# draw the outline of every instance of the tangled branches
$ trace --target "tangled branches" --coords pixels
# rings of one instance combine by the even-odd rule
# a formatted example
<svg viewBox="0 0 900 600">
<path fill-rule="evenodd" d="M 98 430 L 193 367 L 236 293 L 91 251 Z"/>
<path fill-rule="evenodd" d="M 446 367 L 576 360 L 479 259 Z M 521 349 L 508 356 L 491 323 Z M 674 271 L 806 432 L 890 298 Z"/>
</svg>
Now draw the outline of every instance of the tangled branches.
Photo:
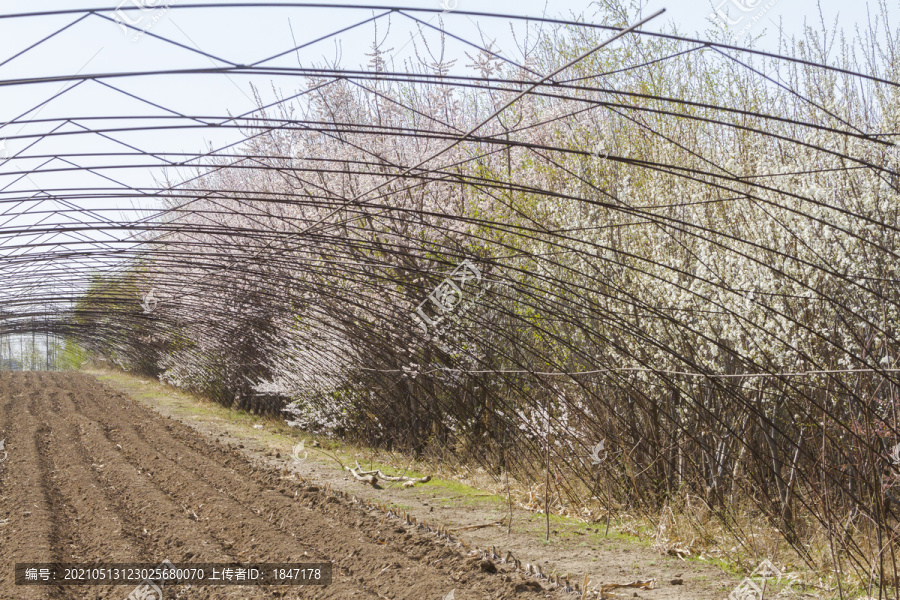
<svg viewBox="0 0 900 600">
<path fill-rule="evenodd" d="M 43 327 L 130 368 L 253 410 L 288 411 L 295 426 L 422 454 L 442 449 L 526 480 L 545 480 L 557 506 L 589 502 L 603 482 L 606 511 L 625 504 L 655 510 L 686 493 L 701 496 L 725 522 L 755 504 L 806 560 L 815 561 L 806 544 L 819 526 L 859 573 L 887 555 L 867 545 L 875 532 L 894 543 L 897 522 L 898 372 L 898 135 L 900 120 L 896 66 L 881 60 L 900 48 L 861 47 L 869 72 L 862 74 L 849 50 L 826 66 L 822 46 L 807 43 L 792 58 L 668 35 L 622 32 L 622 22 L 590 24 L 543 19 L 538 26 L 515 24 L 530 36 L 516 56 L 428 21 L 435 11 L 397 10 L 372 16 L 376 31 L 368 68 L 243 61 L 205 71 L 277 78 L 292 91 L 267 100 L 255 87 L 256 108 L 235 118 L 177 111 L 177 120 L 240 133 L 240 140 L 192 156 L 136 151 L 157 168 L 194 167 L 196 174 L 114 189 L 68 187 L 52 194 L 68 224 L 36 222 L 0 232 L 26 250 L 4 254 L 6 275 L 18 274 L 3 296 L 5 335 Z M 76 205 L 83 196 L 112 198 L 124 193 L 161 200 L 161 210 L 118 222 Z M 379 26 L 410 28 L 410 55 L 403 60 L 389 54 L 391 30 L 380 37 Z M 20 182 L 3 188 L 3 203 L 32 202 L 38 188 Z M 451 59 L 448 37 L 465 41 L 466 68 Z M 109 154 L 109 163 L 75 167 L 80 172 L 113 171 L 121 155 Z M 22 175 L 26 153 L 5 164 L 4 179 Z M 100 119 L 88 128 L 99 136 L 125 135 Z M 113 74 L 68 76 L 67 81 L 115 80 Z M 161 129 L 136 118 L 124 131 Z M 82 237 L 84 230 L 114 232 L 109 240 Z"/>
</svg>

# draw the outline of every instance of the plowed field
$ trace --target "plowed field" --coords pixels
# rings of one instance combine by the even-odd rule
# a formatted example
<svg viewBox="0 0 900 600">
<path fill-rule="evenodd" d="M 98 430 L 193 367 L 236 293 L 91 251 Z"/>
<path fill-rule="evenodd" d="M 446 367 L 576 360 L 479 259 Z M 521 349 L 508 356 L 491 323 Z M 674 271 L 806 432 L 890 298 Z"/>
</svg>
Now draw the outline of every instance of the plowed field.
<svg viewBox="0 0 900 600">
<path fill-rule="evenodd" d="M 0 599 L 126 599 L 134 586 L 15 586 L 12 567 L 24 562 L 111 563 L 159 563 L 166 559 L 178 563 L 270 562 L 333 562 L 333 583 L 328 586 L 289 587 L 285 586 L 166 586 L 166 598 L 228 599 L 283 598 L 374 598 L 440 600 L 452 592 L 457 600 L 521 598 L 574 598 L 558 590 L 550 591 L 499 564 L 499 573 L 484 573 L 478 560 L 468 559 L 461 550 L 385 518 L 382 514 L 250 462 L 242 456 L 175 421 L 163 418 L 85 375 L 66 373 L 0 373 L 0 439 L 6 438 L 7 460 L 0 465 Z"/>
</svg>

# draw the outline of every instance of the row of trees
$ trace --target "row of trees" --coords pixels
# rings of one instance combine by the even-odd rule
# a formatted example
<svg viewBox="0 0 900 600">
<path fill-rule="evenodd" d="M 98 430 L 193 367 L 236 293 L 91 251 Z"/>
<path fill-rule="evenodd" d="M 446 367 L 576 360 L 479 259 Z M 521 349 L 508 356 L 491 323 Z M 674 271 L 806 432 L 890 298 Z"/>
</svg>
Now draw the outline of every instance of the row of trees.
<svg viewBox="0 0 900 600">
<path fill-rule="evenodd" d="M 627 35 L 538 86 L 541 77 L 600 44 L 611 32 L 591 25 L 560 25 L 532 31 L 520 61 L 502 60 L 489 44 L 468 55 L 468 72 L 438 55 L 399 67 L 390 63 L 385 42 L 373 44 L 368 70 L 348 75 L 332 64 L 309 76 L 297 97 L 245 119 L 246 140 L 239 152 L 213 154 L 195 176 L 167 190 L 167 213 L 128 270 L 96 278 L 74 312 L 75 338 L 122 365 L 248 408 L 289 412 L 291 422 L 307 429 L 421 453 L 448 447 L 486 465 L 507 467 L 521 479 L 550 480 L 555 506 L 592 503 L 600 481 L 612 492 L 602 503 L 610 510 L 626 505 L 655 510 L 687 493 L 702 496 L 726 522 L 751 505 L 765 512 L 807 562 L 819 560 L 807 542 L 823 530 L 838 551 L 827 559 L 884 583 L 896 548 L 896 474 L 891 451 L 898 442 L 898 154 L 892 142 L 900 131 L 896 31 L 876 31 L 866 46 L 811 33 L 797 44 L 795 61 L 667 36 Z M 633 19 L 627 8 L 605 1 L 598 12 L 607 26 L 622 26 Z M 447 283 L 446 277 L 467 260 L 481 279 Z M 602 441 L 608 454 L 598 467 L 590 452 Z"/>
</svg>

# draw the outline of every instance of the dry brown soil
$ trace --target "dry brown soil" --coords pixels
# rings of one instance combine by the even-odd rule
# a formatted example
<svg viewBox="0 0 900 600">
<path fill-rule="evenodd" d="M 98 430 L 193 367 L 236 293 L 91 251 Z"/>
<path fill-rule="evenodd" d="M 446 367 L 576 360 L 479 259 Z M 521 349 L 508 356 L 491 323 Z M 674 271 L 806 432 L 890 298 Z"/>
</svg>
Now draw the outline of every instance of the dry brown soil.
<svg viewBox="0 0 900 600">
<path fill-rule="evenodd" d="M 333 562 L 334 584 L 323 587 L 248 587 L 220 586 L 166 587 L 166 597 L 200 599 L 303 598 L 440 600 L 452 592 L 457 600 L 523 598 L 575 598 L 572 594 L 549 589 L 499 563 L 497 574 L 483 572 L 478 559 L 467 559 L 462 550 L 438 540 L 435 535 L 397 524 L 377 511 L 254 463 L 241 453 L 174 420 L 158 414 L 82 373 L 0 373 L 0 439 L 5 438 L 9 458 L 0 465 L 0 599 L 59 599 L 124 600 L 133 589 L 127 586 L 55 587 L 14 586 L 13 567 L 16 562 L 133 562 L 158 564 L 166 558 L 176 563 L 273 562 Z"/>
</svg>

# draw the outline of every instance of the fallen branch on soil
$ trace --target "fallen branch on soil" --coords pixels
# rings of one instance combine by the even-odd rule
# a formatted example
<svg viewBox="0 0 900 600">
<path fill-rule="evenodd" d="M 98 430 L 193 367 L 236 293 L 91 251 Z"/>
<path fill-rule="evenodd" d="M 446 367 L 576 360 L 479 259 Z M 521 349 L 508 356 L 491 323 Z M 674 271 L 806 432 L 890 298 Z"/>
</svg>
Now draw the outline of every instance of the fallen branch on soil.
<svg viewBox="0 0 900 600">
<path fill-rule="evenodd" d="M 396 482 L 399 481 L 411 483 L 426 483 L 431 480 L 431 476 L 425 476 L 421 478 L 415 478 L 404 476 L 388 476 L 384 474 L 380 470 L 376 472 L 381 480 L 392 481 Z"/>
<path fill-rule="evenodd" d="M 427 483 L 431 478 L 430 474 L 421 478 L 415 478 L 404 476 L 389 476 L 380 471 L 381 470 L 363 471 L 357 460 L 356 465 L 356 469 L 349 469 L 359 480 L 359 476 L 369 477 L 370 476 L 385 481 L 400 482 L 404 483 L 403 487 L 410 487 L 418 483 Z"/>
<path fill-rule="evenodd" d="M 377 482 L 377 475 L 373 472 L 363 473 L 357 462 L 357 466 L 355 469 L 350 467 L 343 467 L 348 471 L 359 481 L 367 483 L 374 486 Z"/>
</svg>

